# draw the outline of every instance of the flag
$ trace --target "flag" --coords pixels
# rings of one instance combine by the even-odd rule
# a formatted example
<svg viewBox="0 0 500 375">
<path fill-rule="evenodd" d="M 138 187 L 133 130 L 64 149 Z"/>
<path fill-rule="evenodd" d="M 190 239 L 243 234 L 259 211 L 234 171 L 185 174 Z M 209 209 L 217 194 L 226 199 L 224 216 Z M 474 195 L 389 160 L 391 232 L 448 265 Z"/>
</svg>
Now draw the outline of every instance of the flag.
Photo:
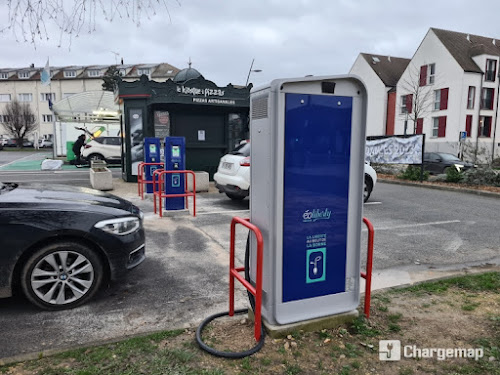
<svg viewBox="0 0 500 375">
<path fill-rule="evenodd" d="M 50 85 L 51 81 L 50 70 L 49 61 L 48 59 L 44 69 L 42 70 L 41 75 L 41 84 L 45 86 Z"/>
</svg>

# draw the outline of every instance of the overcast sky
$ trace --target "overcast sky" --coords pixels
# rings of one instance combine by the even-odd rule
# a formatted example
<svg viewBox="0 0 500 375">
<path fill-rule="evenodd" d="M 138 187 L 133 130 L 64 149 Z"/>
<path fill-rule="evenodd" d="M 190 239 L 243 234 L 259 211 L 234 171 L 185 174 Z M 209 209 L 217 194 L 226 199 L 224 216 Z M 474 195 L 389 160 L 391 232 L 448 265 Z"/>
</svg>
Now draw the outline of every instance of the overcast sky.
<svg viewBox="0 0 500 375">
<path fill-rule="evenodd" d="M 422 0 L 418 1 L 396 0 L 181 0 L 165 0 L 171 16 L 171 22 L 164 7 L 156 6 L 157 14 L 149 18 L 142 16 L 140 26 L 136 26 L 132 20 L 115 18 L 112 22 L 107 21 L 99 8 L 96 14 L 95 31 L 89 34 L 87 25 L 77 39 L 63 38 L 61 45 L 58 29 L 47 20 L 47 29 L 50 37 L 49 41 L 38 41 L 35 49 L 31 43 L 17 42 L 14 33 L 8 30 L 0 35 L 0 67 L 25 67 L 32 63 L 36 66 L 44 66 L 48 56 L 52 66 L 74 65 L 115 64 L 115 56 L 111 51 L 118 52 L 126 64 L 167 62 L 181 69 L 186 67 L 189 57 L 203 76 L 221 86 L 231 83 L 244 85 L 253 58 L 255 58 L 254 69 L 262 69 L 261 73 L 252 73 L 250 81 L 257 85 L 266 83 L 276 78 L 347 73 L 360 52 L 364 52 L 410 58 L 430 27 L 500 38 L 498 19 L 500 5 L 497 0 Z M 8 24 L 8 7 L 1 0 L 0 11 L 0 30 Z M 18 39 L 23 39 L 18 31 Z"/>
</svg>

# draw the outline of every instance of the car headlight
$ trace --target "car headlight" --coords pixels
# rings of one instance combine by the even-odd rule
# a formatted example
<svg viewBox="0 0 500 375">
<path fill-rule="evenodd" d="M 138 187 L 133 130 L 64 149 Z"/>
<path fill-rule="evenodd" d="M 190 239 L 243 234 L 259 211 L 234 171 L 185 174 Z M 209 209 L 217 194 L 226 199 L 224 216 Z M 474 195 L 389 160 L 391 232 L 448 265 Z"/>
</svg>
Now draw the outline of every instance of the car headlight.
<svg viewBox="0 0 500 375">
<path fill-rule="evenodd" d="M 134 232 L 140 228 L 140 219 L 133 217 L 128 217 L 124 218 L 120 218 L 112 219 L 101 221 L 95 224 L 94 227 L 102 230 L 109 233 L 117 235 L 126 235 Z"/>
</svg>

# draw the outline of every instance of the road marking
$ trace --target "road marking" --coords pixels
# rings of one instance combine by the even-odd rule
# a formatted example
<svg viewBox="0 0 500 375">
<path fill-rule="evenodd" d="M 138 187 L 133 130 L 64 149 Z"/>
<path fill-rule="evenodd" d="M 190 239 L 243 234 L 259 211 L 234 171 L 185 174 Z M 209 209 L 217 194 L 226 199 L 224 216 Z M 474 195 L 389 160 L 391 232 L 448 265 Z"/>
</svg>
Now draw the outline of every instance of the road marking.
<svg viewBox="0 0 500 375">
<path fill-rule="evenodd" d="M 375 229 L 376 231 L 383 230 L 390 230 L 399 229 L 410 228 L 426 226 L 439 225 L 451 224 L 455 223 L 459 223 L 462 221 L 458 220 L 452 220 L 448 221 L 440 221 L 425 223 L 419 223 L 409 224 L 399 225 L 384 227 L 376 227 L 375 225 Z"/>
<path fill-rule="evenodd" d="M 33 154 L 29 155 L 28 155 L 20 159 L 17 159 L 6 164 L 2 164 L 0 167 L 0 169 L 11 164 L 18 162 L 25 159 L 30 158 L 33 156 Z M 35 155 L 39 154 L 37 153 L 35 154 L 34 155 Z"/>
<path fill-rule="evenodd" d="M 363 204 L 367 205 L 375 205 L 382 204 L 382 202 L 368 202 Z"/>
<path fill-rule="evenodd" d="M 243 212 L 249 212 L 250 210 L 248 209 L 246 210 L 236 210 L 218 211 L 201 212 L 197 212 L 197 215 L 216 214 L 221 214 Z"/>
</svg>

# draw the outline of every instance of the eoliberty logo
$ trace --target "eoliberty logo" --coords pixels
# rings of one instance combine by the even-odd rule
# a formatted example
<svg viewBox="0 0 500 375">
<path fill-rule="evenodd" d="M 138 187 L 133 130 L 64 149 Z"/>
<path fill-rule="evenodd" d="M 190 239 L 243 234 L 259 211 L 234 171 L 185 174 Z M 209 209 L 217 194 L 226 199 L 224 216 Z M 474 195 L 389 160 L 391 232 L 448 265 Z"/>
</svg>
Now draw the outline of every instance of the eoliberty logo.
<svg viewBox="0 0 500 375">
<path fill-rule="evenodd" d="M 314 222 L 318 220 L 329 220 L 331 216 L 331 212 L 327 207 L 323 210 L 318 209 L 314 209 L 311 211 L 307 210 L 303 213 L 302 218 L 303 218 L 303 222 Z"/>
</svg>

